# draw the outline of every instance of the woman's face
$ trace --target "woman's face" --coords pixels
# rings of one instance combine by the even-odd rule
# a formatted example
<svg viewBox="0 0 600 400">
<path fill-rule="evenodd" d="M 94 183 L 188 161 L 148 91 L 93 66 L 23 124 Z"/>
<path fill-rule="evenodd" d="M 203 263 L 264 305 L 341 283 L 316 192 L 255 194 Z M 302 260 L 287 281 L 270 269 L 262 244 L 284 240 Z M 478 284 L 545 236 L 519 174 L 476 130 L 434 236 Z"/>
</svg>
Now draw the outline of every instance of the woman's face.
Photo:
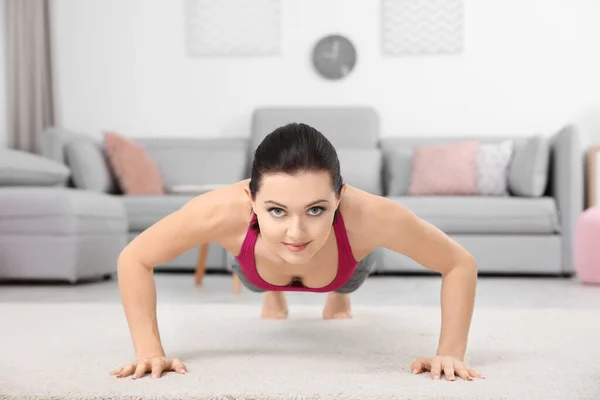
<svg viewBox="0 0 600 400">
<path fill-rule="evenodd" d="M 249 190 L 247 192 L 257 217 L 260 228 L 261 235 L 269 249 L 278 255 L 286 262 L 290 264 L 301 264 L 310 260 L 325 243 L 330 235 L 335 212 L 343 195 L 344 187 L 338 200 L 332 187 L 330 175 L 325 171 L 318 172 L 304 172 L 293 176 L 284 173 L 272 174 L 265 174 L 255 200 L 253 202 Z M 292 245 L 302 245 L 297 247 Z"/>
</svg>

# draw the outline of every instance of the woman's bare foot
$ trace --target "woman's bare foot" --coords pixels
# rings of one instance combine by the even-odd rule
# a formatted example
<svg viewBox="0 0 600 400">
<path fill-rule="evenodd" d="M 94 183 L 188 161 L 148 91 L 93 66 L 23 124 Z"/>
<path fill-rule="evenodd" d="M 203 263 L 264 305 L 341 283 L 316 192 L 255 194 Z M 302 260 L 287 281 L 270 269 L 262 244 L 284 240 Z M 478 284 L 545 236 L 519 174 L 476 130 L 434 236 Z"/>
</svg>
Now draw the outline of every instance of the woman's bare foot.
<svg viewBox="0 0 600 400">
<path fill-rule="evenodd" d="M 350 297 L 348 294 L 344 294 L 333 292 L 328 293 L 326 304 L 323 310 L 323 318 L 327 320 L 332 319 L 348 319 L 352 318 L 350 303 Z"/>
<path fill-rule="evenodd" d="M 288 312 L 287 303 L 283 292 L 277 292 L 269 291 L 264 293 L 263 297 L 263 301 L 261 315 L 261 319 L 284 319 L 288 317 Z"/>
</svg>

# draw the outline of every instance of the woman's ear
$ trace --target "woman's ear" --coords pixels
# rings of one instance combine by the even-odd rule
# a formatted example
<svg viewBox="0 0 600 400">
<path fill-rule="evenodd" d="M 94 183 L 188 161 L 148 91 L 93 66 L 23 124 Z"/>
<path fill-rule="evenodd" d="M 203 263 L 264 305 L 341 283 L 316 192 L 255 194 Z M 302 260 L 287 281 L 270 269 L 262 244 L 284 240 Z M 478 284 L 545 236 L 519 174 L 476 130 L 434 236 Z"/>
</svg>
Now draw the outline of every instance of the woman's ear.
<svg viewBox="0 0 600 400">
<path fill-rule="evenodd" d="M 344 183 L 341 188 L 339 197 L 336 209 L 338 207 L 345 194 L 345 192 L 347 187 L 348 186 Z"/>
<path fill-rule="evenodd" d="M 249 188 L 250 187 L 244 187 L 244 191 L 246 194 L 248 198 L 248 200 L 252 206 L 254 212 L 254 203 L 255 203 L 252 198 L 251 192 Z"/>
</svg>

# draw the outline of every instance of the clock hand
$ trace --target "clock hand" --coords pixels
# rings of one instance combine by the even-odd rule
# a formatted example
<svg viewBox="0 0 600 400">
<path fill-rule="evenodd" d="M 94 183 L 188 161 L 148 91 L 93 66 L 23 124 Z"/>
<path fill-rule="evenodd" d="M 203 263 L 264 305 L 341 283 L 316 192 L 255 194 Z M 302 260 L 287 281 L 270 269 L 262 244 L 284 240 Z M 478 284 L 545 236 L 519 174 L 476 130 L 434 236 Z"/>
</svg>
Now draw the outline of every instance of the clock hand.
<svg viewBox="0 0 600 400">
<path fill-rule="evenodd" d="M 339 50 L 339 42 L 337 41 L 335 41 L 333 45 L 333 59 L 337 59 L 338 58 Z"/>
</svg>

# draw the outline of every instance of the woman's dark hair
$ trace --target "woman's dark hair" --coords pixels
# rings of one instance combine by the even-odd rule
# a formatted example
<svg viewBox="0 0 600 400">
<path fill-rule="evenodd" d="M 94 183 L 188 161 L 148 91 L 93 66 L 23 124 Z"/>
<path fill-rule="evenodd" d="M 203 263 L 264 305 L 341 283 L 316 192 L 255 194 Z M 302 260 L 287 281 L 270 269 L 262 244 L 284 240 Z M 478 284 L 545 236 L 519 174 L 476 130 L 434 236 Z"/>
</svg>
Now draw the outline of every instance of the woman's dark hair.
<svg viewBox="0 0 600 400">
<path fill-rule="evenodd" d="M 327 171 L 331 177 L 332 187 L 339 198 L 343 184 L 337 152 L 329 140 L 318 130 L 304 123 L 291 123 L 276 129 L 265 137 L 255 151 L 253 161 L 249 186 L 252 198 L 255 199 L 264 175 L 272 173 L 284 173 L 292 175 L 303 172 L 314 172 Z"/>
</svg>

